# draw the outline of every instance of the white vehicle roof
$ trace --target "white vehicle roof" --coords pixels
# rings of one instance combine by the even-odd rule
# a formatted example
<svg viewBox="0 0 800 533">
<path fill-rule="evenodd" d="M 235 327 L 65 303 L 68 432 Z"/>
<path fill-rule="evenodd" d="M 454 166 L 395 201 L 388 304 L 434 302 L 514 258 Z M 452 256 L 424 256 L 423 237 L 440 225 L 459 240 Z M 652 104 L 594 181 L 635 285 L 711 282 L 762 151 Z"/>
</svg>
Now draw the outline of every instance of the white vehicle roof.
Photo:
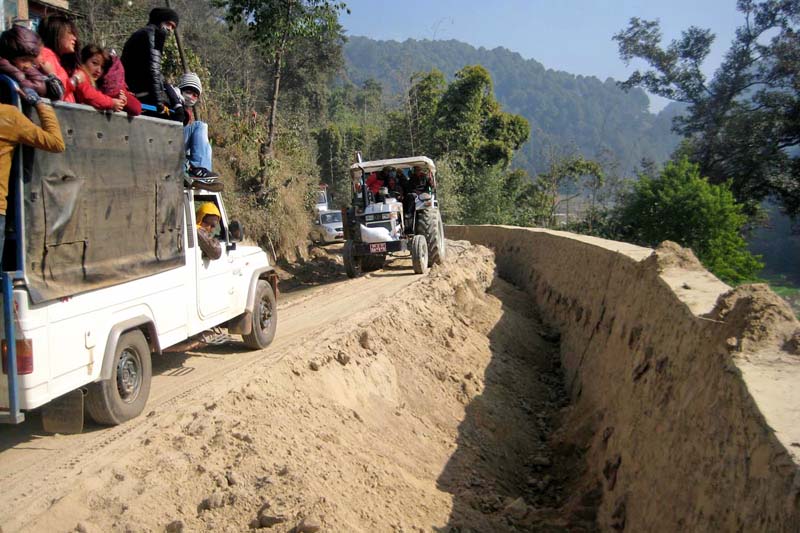
<svg viewBox="0 0 800 533">
<path fill-rule="evenodd" d="M 433 175 L 436 171 L 436 167 L 433 161 L 429 158 L 425 156 L 415 156 L 413 157 L 367 161 L 360 163 L 356 163 L 350 166 L 351 171 L 362 169 L 367 173 L 381 170 L 387 166 L 403 169 L 424 165 L 430 170 Z"/>
</svg>

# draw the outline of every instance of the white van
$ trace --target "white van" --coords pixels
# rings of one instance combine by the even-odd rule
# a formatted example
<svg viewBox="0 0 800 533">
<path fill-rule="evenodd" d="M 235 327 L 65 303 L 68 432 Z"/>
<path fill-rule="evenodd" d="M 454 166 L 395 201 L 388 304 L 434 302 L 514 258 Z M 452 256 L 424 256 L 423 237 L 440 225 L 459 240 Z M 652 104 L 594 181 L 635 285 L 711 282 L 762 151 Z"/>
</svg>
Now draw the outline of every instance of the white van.
<svg viewBox="0 0 800 533">
<path fill-rule="evenodd" d="M 13 283 L 13 298 L 4 305 L 14 316 L 2 315 L 6 331 L 14 330 L 14 345 L 3 340 L 3 377 L 0 381 L 0 408 L 5 410 L 5 422 L 21 422 L 24 411 L 51 404 L 59 407 L 43 411 L 44 428 L 60 428 L 82 418 L 84 398 L 87 413 L 99 424 L 119 424 L 140 414 L 147 403 L 151 378 L 151 353 L 158 353 L 212 327 L 224 326 L 232 333 L 241 333 L 248 348 L 265 348 L 274 338 L 277 322 L 276 307 L 277 279 L 265 253 L 259 247 L 241 245 L 241 225 L 229 220 L 220 194 L 184 187 L 182 124 L 145 117 L 131 119 L 121 113 L 103 114 L 83 105 L 54 103 L 68 150 L 57 155 L 18 147 L 10 182 L 6 243 L 3 261 L 4 276 Z M 213 202 L 222 214 L 218 236 L 223 255 L 215 261 L 203 256 L 198 244 L 194 210 L 202 202 Z M 17 375 L 9 375 L 9 352 L 16 351 Z"/>
</svg>

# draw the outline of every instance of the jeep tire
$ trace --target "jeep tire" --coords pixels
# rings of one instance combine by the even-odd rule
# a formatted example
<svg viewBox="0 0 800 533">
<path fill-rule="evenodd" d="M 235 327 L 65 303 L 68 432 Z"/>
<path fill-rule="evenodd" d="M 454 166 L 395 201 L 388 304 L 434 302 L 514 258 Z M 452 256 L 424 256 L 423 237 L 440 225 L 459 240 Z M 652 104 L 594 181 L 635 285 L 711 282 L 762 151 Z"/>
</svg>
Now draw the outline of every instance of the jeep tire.
<svg viewBox="0 0 800 533">
<path fill-rule="evenodd" d="M 272 341 L 275 335 L 277 324 L 277 312 L 275 295 L 273 289 L 266 280 L 260 279 L 257 282 L 254 304 L 251 310 L 252 318 L 252 325 L 250 333 L 243 335 L 243 340 L 246 346 L 254 350 L 266 348 Z"/>
<path fill-rule="evenodd" d="M 149 396 L 152 374 L 151 351 L 144 334 L 140 330 L 136 329 L 127 332 L 120 336 L 114 351 L 114 358 L 111 378 L 89 384 L 85 403 L 86 409 L 93 420 L 99 424 L 108 425 L 117 425 L 134 418 L 143 411 Z"/>
</svg>

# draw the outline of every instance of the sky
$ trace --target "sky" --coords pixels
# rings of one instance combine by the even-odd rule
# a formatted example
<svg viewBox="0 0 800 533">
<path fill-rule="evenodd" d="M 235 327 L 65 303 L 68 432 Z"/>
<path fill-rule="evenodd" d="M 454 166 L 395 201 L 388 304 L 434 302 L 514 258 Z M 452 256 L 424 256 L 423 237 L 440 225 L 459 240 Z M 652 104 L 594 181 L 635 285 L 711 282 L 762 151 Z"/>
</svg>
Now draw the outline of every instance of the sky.
<svg viewBox="0 0 800 533">
<path fill-rule="evenodd" d="M 627 67 L 619 57 L 617 46 L 611 37 L 624 28 L 631 17 L 660 20 L 664 37 L 667 41 L 680 36 L 681 31 L 692 25 L 710 29 L 717 36 L 704 70 L 709 77 L 719 65 L 734 36 L 735 30 L 744 19 L 735 9 L 736 0 L 440 0 L 344 0 L 352 13 L 344 13 L 339 17 L 348 35 L 359 35 L 381 40 L 432 39 L 443 40 L 454 39 L 485 48 L 505 47 L 529 59 L 535 59 L 546 67 L 571 73 L 623 80 L 640 64 L 633 63 Z M 668 102 L 660 98 L 651 98 L 651 110 L 658 111 Z"/>
</svg>

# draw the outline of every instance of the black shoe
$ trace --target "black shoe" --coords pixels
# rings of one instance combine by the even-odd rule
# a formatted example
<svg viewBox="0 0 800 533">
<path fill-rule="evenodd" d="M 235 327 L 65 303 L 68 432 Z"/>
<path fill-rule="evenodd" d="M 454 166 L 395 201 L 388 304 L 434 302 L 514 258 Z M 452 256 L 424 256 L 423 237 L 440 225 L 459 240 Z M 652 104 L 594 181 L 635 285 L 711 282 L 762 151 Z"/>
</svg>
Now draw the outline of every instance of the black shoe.
<svg viewBox="0 0 800 533">
<path fill-rule="evenodd" d="M 216 173 L 203 167 L 190 167 L 188 174 L 194 178 L 201 178 L 205 179 L 212 178 L 219 178 L 219 174 Z"/>
</svg>

